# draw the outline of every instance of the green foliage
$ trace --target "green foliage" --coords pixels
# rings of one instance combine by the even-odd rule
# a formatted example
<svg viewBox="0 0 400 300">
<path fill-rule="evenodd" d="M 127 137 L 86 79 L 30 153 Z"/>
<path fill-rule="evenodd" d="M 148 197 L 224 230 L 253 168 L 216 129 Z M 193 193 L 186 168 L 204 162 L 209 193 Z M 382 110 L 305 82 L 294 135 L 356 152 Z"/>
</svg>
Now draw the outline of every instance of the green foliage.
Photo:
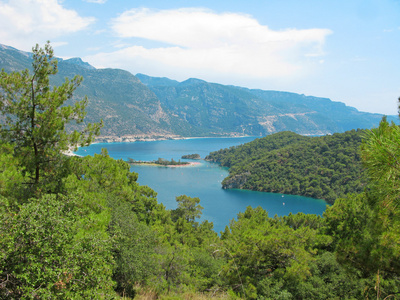
<svg viewBox="0 0 400 300">
<path fill-rule="evenodd" d="M 306 280 L 294 286 L 287 286 L 288 291 L 295 295 L 297 299 L 358 299 L 362 298 L 362 284 L 358 281 L 356 277 L 348 273 L 344 267 L 338 263 L 334 253 L 330 252 L 324 252 L 320 255 L 316 256 L 314 260 L 309 264 L 311 276 Z"/>
<path fill-rule="evenodd" d="M 150 284 L 150 279 L 160 273 L 160 267 L 156 260 L 156 250 L 157 240 L 156 233 L 149 227 L 144 224 L 139 222 L 135 213 L 133 212 L 130 204 L 126 202 L 111 202 L 112 212 L 112 218 L 109 230 L 114 237 L 114 246 L 113 255 L 115 260 L 116 266 L 113 277 L 117 284 L 116 290 L 121 294 L 132 297 L 136 296 L 135 285 L 139 284 L 143 285 Z"/>
<path fill-rule="evenodd" d="M 184 219 L 188 222 L 194 223 L 195 219 L 200 218 L 202 211 L 203 207 L 199 205 L 200 201 L 201 200 L 197 197 L 193 198 L 185 195 L 180 195 L 182 196 L 176 197 L 177 204 L 178 202 L 178 207 L 174 212 L 173 220 L 174 219 L 182 218 Z"/>
<path fill-rule="evenodd" d="M 359 269 L 366 275 L 370 272 L 370 264 L 375 262 L 370 261 L 370 256 L 374 246 L 374 242 L 371 237 L 371 223 L 373 216 L 371 209 L 367 203 L 365 193 L 358 195 L 350 195 L 346 198 L 337 199 L 334 205 L 328 208 L 324 214 L 327 223 L 328 233 L 335 239 L 336 249 L 339 261 L 343 264 L 350 263 L 351 266 Z M 348 258 L 352 257 L 351 262 Z"/>
<path fill-rule="evenodd" d="M 130 172 L 130 165 L 122 160 L 115 160 L 110 157 L 104 148 L 101 154 L 95 154 L 93 157 L 89 156 L 82 158 L 78 157 L 73 157 L 72 170 L 74 176 L 70 176 L 65 182 L 68 191 L 78 191 L 88 200 L 87 205 L 91 205 L 94 209 L 100 205 L 107 206 L 108 201 L 117 201 L 130 202 L 132 210 L 136 213 L 140 221 L 150 222 L 152 218 L 151 212 L 158 205 L 156 199 L 156 194 L 153 190 L 146 186 L 141 186 L 136 182 L 139 174 Z"/>
<path fill-rule="evenodd" d="M 224 274 L 230 285 L 247 298 L 257 298 L 257 294 L 272 298 L 271 294 L 265 294 L 265 288 L 278 285 L 280 291 L 282 282 L 287 286 L 301 283 L 311 276 L 309 264 L 317 253 L 317 248 L 326 247 L 330 242 L 330 238 L 307 226 L 302 226 L 297 229 L 290 228 L 282 219 L 274 218 L 269 218 L 267 212 L 259 207 L 255 209 L 248 207 L 244 213 L 239 213 L 237 221 L 232 220 L 229 228 L 223 233 L 222 237 L 224 248 L 218 249 L 226 254 L 227 263 L 224 267 Z"/>
<path fill-rule="evenodd" d="M 364 141 L 362 145 L 362 154 L 363 162 L 368 171 L 369 181 L 365 194 L 351 195 L 344 199 L 339 199 L 336 204 L 326 211 L 325 216 L 327 221 L 329 232 L 335 240 L 338 261 L 347 267 L 351 272 L 359 277 L 364 286 L 364 296 L 380 298 L 394 297 L 399 293 L 400 247 L 399 241 L 400 229 L 400 212 L 398 208 L 398 183 L 399 175 L 397 163 L 397 158 L 400 154 L 397 144 L 399 140 L 399 127 L 394 124 L 389 124 L 384 117 L 379 127 L 366 132 Z"/>
<path fill-rule="evenodd" d="M 130 158 L 128 158 L 127 162 L 130 164 L 149 165 L 168 166 L 178 166 L 190 164 L 187 162 L 176 161 L 173 159 L 169 160 L 171 161 L 161 158 L 156 159 L 158 160 L 148 161 L 135 161 L 134 159 Z"/>
<path fill-rule="evenodd" d="M 163 246 L 158 248 L 159 254 L 158 259 L 160 263 L 163 275 L 162 281 L 157 280 L 159 288 L 170 290 L 185 289 L 185 287 L 194 288 L 200 291 L 205 291 L 221 285 L 221 278 L 219 274 L 223 262 L 221 256 L 215 254 L 213 245 L 219 243 L 217 234 L 213 230 L 213 224 L 207 221 L 200 223 L 194 221 L 200 217 L 203 208 L 199 205 L 199 198 L 193 198 L 183 195 L 176 198 L 178 204 L 178 208 L 170 212 L 167 218 L 164 217 L 163 223 L 156 222 L 153 228 L 156 228 Z"/>
<path fill-rule="evenodd" d="M 383 118 L 379 127 L 366 132 L 362 147 L 362 152 L 363 162 L 367 170 L 373 186 L 370 190 L 374 193 L 374 198 L 381 200 L 381 206 L 388 210 L 396 210 L 400 203 L 399 200 L 400 185 L 398 179 L 400 176 L 400 152 L 398 146 L 400 142 L 400 127 L 392 123 L 387 122 L 386 118 Z"/>
<path fill-rule="evenodd" d="M 154 163 L 158 165 L 167 166 L 169 166 L 184 165 L 189 164 L 186 162 L 176 161 L 173 159 L 172 159 L 169 161 L 165 159 L 161 158 L 158 158 L 157 160 L 152 163 Z"/>
<path fill-rule="evenodd" d="M 200 155 L 198 154 L 187 154 L 189 155 L 184 155 L 180 158 L 185 159 L 201 159 Z"/>
<path fill-rule="evenodd" d="M 299 213 L 295 214 L 289 213 L 288 217 L 287 215 L 282 217 L 283 222 L 289 226 L 290 227 L 296 230 L 302 227 L 307 227 L 315 230 L 324 228 L 325 224 L 325 223 L 322 217 L 318 215 L 310 214 Z"/>
<path fill-rule="evenodd" d="M 13 144 L 15 153 L 20 159 L 20 164 L 24 167 L 23 172 L 30 181 L 26 182 L 37 184 L 45 178 L 53 177 L 59 165 L 61 152 L 66 150 L 71 146 L 81 146 L 90 144 L 94 135 L 99 133 L 101 124 L 88 124 L 83 132 L 74 131 L 68 134 L 64 126 L 72 121 L 79 123 L 83 122 L 87 101 L 87 97 L 73 106 L 64 106 L 65 102 L 73 97 L 73 93 L 82 81 L 82 77 L 76 76 L 71 80 L 67 80 L 61 85 L 57 87 L 50 87 L 50 75 L 57 74 L 57 62 L 53 56 L 53 50 L 48 42 L 43 50 L 37 45 L 33 50 L 32 75 L 27 69 L 23 71 L 9 74 L 3 70 L 0 74 L 0 110 L 6 121 L 0 126 L 0 133 L 3 140 Z"/>
<path fill-rule="evenodd" d="M 335 134 L 330 136 L 314 137 L 305 137 L 289 132 L 281 132 L 240 146 L 211 153 L 205 159 L 219 162 L 224 166 L 230 167 L 229 176 L 222 181 L 223 188 L 239 188 L 260 191 L 293 194 L 323 199 L 332 204 L 336 198 L 344 196 L 348 193 L 362 192 L 367 181 L 363 171 L 359 149 L 363 132 L 353 130 L 348 132 Z"/>
<path fill-rule="evenodd" d="M 231 167 L 235 165 L 256 159 L 262 158 L 264 152 L 268 152 L 274 150 L 282 148 L 288 145 L 296 143 L 301 141 L 305 141 L 309 139 L 308 137 L 302 136 L 292 132 L 287 131 L 281 132 L 262 138 L 257 139 L 249 143 L 242 145 L 234 147 L 218 150 L 220 151 L 211 152 L 205 159 L 209 161 L 219 162 L 222 166 Z"/>
<path fill-rule="evenodd" d="M 46 195 L 38 199 L 32 198 L 30 202 L 20 207 L 19 211 L 7 210 L 1 214 L 0 229 L 2 242 L 0 247 L 0 269 L 2 270 L 0 295 L 2 299 L 25 298 L 29 299 L 46 298 L 74 298 L 99 297 L 108 298 L 113 295 L 113 283 L 110 279 L 112 271 L 112 258 L 110 251 L 110 242 L 106 235 L 100 232 L 87 232 L 83 235 L 79 234 L 84 227 L 87 220 L 85 215 L 79 207 L 76 199 L 52 195 Z M 4 198 L 1 203 L 4 205 Z"/>
<path fill-rule="evenodd" d="M 13 155 L 13 146 L 9 144 L 0 143 L 0 196 L 8 197 L 13 200 L 14 205 L 18 205 L 17 197 L 20 196 L 21 186 L 23 186 L 24 178 L 22 175 L 23 167 L 20 167 L 19 159 Z"/>
</svg>

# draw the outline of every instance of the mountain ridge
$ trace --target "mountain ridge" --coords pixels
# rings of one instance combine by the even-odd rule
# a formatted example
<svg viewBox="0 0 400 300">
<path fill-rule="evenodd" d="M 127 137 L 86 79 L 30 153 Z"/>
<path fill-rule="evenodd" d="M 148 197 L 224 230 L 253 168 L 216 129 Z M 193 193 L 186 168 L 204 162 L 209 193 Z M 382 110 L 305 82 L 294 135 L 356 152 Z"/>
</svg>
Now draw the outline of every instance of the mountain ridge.
<svg viewBox="0 0 400 300">
<path fill-rule="evenodd" d="M 263 136 L 277 132 L 288 130 L 305 135 L 321 135 L 361 128 L 370 128 L 378 125 L 383 115 L 361 112 L 340 102 L 336 102 L 329 99 L 286 92 L 264 90 L 212 83 L 196 78 L 190 78 L 181 82 L 164 77 L 153 77 L 143 74 L 134 75 L 127 71 L 119 69 L 97 69 L 80 58 L 59 59 L 58 67 L 59 73 L 52 78 L 52 84 L 59 85 L 68 77 L 81 75 L 84 79 L 71 101 L 76 101 L 87 95 L 89 100 L 86 121 L 97 122 L 103 118 L 105 125 L 97 141 L 132 141 L 140 139 L 180 138 L 198 136 L 241 136 L 246 135 Z M 8 72 L 31 68 L 31 54 L 0 43 L 0 68 Z M 388 120 L 396 120 L 396 116 L 388 116 Z M 77 128 L 77 124 L 70 127 Z"/>
</svg>

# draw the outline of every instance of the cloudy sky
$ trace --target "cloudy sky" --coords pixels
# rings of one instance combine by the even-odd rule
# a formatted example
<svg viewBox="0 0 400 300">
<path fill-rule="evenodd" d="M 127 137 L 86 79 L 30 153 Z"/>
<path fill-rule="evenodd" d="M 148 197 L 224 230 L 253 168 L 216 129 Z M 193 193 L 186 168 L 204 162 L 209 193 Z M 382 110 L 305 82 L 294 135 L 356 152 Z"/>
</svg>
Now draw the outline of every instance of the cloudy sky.
<svg viewBox="0 0 400 300">
<path fill-rule="evenodd" d="M 143 73 L 151 76 L 166 77 L 180 81 L 193 77 L 212 82 L 269 90 L 280 90 L 321 97 L 343 102 L 362 111 L 390 114 L 397 114 L 397 99 L 400 95 L 400 0 L 212 0 L 208 1 L 198 0 L 137 0 L 0 0 L 0 43 L 28 51 L 37 43 L 42 45 L 49 39 L 57 56 L 65 58 L 80 57 L 97 68 L 122 68 L 134 74 Z"/>
</svg>

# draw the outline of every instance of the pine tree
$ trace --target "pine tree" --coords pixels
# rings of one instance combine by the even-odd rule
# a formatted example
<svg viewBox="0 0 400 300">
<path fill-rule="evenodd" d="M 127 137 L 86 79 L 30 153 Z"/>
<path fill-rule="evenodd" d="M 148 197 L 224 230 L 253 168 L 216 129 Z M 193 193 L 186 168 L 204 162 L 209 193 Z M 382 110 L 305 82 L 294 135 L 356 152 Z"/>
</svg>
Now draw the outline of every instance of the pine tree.
<svg viewBox="0 0 400 300">
<path fill-rule="evenodd" d="M 49 41 L 42 50 L 38 45 L 32 49 L 33 53 L 32 73 L 27 70 L 8 74 L 3 69 L 0 75 L 0 111 L 3 115 L 4 121 L 0 127 L 0 135 L 4 141 L 11 143 L 14 147 L 15 155 L 21 158 L 21 163 L 25 168 L 25 174 L 28 178 L 26 183 L 36 186 L 47 178 L 51 178 L 61 157 L 62 153 L 72 147 L 89 145 L 102 127 L 102 122 L 94 124 L 88 124 L 83 131 L 68 132 L 66 125 L 72 121 L 82 123 L 86 114 L 85 109 L 88 102 L 87 96 L 73 105 L 65 105 L 66 101 L 73 98 L 73 93 L 82 81 L 82 76 L 75 76 L 72 80 L 66 79 L 62 85 L 53 88 L 50 84 L 50 76 L 57 74 L 57 61 L 54 57 Z"/>
</svg>

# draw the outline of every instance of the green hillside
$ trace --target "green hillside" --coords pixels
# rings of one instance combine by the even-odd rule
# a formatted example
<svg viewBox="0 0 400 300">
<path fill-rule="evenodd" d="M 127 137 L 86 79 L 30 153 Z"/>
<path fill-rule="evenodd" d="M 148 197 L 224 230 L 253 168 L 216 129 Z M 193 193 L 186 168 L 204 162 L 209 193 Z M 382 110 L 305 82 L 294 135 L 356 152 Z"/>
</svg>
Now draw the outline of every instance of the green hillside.
<svg viewBox="0 0 400 300">
<path fill-rule="evenodd" d="M 319 137 L 306 137 L 290 132 L 282 132 L 265 137 L 240 146 L 211 153 L 205 159 L 218 162 L 222 165 L 230 167 L 228 177 L 223 180 L 222 184 L 223 188 L 236 188 L 260 191 L 299 195 L 323 199 L 331 203 L 349 193 L 357 193 L 362 192 L 366 184 L 366 180 L 361 163 L 360 152 L 363 130 L 352 131 Z"/>
</svg>

